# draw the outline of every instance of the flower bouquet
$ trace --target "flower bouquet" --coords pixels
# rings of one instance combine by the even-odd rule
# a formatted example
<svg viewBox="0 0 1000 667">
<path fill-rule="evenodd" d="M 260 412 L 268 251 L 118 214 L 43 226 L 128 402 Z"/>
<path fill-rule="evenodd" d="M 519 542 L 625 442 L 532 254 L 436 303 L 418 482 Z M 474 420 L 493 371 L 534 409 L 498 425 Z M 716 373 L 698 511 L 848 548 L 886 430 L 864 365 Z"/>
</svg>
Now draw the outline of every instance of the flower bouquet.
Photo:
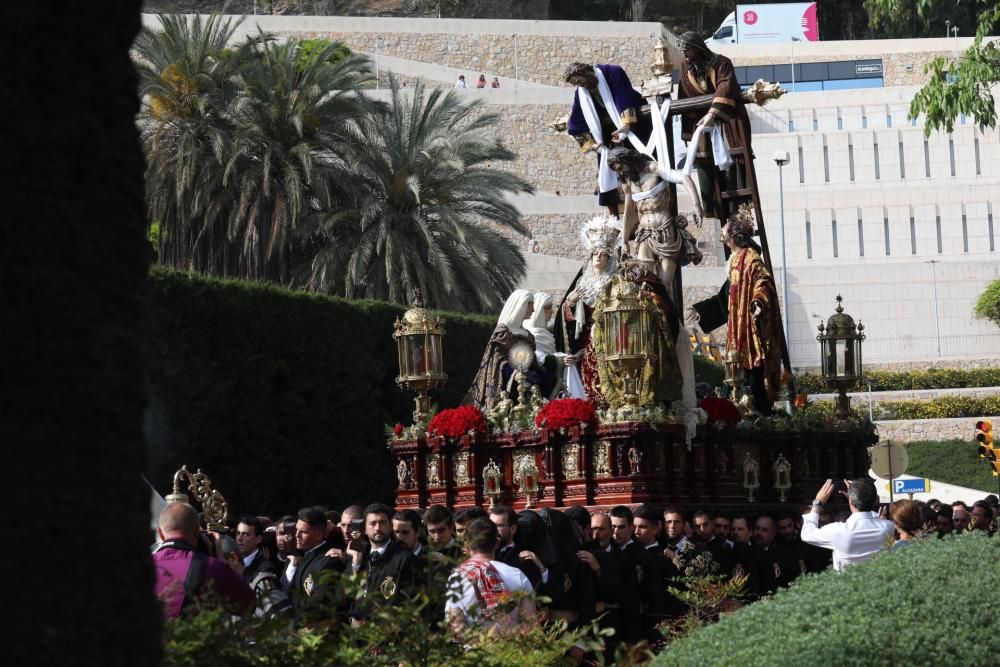
<svg viewBox="0 0 1000 667">
<path fill-rule="evenodd" d="M 483 413 L 475 406 L 468 405 L 450 409 L 442 410 L 435 415 L 427 426 L 427 433 L 432 436 L 440 436 L 448 438 L 457 438 L 473 432 L 487 432 L 487 425 Z"/>
<path fill-rule="evenodd" d="M 736 425 L 743 419 L 739 411 L 733 403 L 727 399 L 713 396 L 706 396 L 700 400 L 699 407 L 707 413 L 707 422 L 709 425 L 723 423 L 730 425 Z"/>
<path fill-rule="evenodd" d="M 552 430 L 568 429 L 575 426 L 583 428 L 595 421 L 595 410 L 592 403 L 585 400 L 573 398 L 554 399 L 545 404 L 535 417 L 535 425 L 539 428 L 546 428 Z"/>
</svg>

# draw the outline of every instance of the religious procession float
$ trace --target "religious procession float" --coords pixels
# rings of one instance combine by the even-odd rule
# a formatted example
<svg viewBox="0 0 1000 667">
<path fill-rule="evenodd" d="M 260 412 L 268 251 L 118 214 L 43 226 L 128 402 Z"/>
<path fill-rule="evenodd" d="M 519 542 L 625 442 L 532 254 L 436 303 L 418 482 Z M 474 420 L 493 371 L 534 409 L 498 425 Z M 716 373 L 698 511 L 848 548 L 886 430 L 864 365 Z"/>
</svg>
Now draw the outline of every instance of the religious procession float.
<svg viewBox="0 0 1000 667">
<path fill-rule="evenodd" d="M 417 394 L 412 425 L 394 427 L 388 443 L 397 467 L 396 508 L 508 504 L 516 507 L 606 506 L 647 502 L 724 508 L 731 505 L 797 503 L 812 497 L 825 479 L 868 476 L 870 448 L 878 440 L 871 422 L 850 412 L 846 392 L 860 379 L 863 330 L 839 305 L 819 334 L 821 372 L 840 394 L 835 415 L 808 408 L 804 397 L 795 392 L 754 174 L 746 103 L 761 104 L 785 91 L 761 81 L 742 92 L 727 58 L 711 53 L 695 33 L 681 36 L 680 84 L 674 88 L 668 46 L 661 39 L 654 49 L 653 74 L 636 91 L 621 66 L 573 63 L 564 77 L 576 90 L 571 114 L 553 126 L 570 134 L 585 152 L 597 155 L 599 203 L 609 211 L 582 224 L 579 238 L 590 257 L 557 305 L 550 294 L 516 290 L 506 302 L 463 404 L 430 414 L 430 392 L 447 380 L 443 355 L 444 322 L 423 307 L 418 298 L 395 326 L 400 386 Z M 716 296 L 684 308 L 681 287 L 682 267 L 701 262 L 701 252 L 687 225 L 718 224 L 728 259 L 728 277 Z M 689 326 L 708 332 L 725 326 L 725 391 L 697 385 Z M 679 113 L 690 158 L 680 170 L 673 164 L 672 116 Z M 676 185 L 684 186 L 695 203 L 689 217 L 677 211 Z"/>
</svg>

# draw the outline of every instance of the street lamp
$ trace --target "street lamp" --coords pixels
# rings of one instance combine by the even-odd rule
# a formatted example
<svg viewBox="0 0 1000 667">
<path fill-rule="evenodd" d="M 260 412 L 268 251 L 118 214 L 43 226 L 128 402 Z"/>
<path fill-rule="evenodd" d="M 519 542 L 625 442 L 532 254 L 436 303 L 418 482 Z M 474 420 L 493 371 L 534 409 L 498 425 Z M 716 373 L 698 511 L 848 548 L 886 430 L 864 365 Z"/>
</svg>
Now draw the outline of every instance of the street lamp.
<svg viewBox="0 0 1000 667">
<path fill-rule="evenodd" d="M 850 401 L 845 392 L 854 387 L 860 378 L 862 370 L 862 353 L 861 342 L 865 339 L 864 326 L 859 321 L 856 325 L 853 317 L 843 312 L 842 297 L 837 295 L 836 313 L 829 318 L 825 327 L 822 323 L 818 326 L 819 334 L 817 338 L 821 345 L 821 372 L 826 382 L 839 392 L 836 401 L 838 418 L 847 418 L 850 413 Z"/>
<path fill-rule="evenodd" d="M 933 298 L 934 313 L 936 336 L 936 343 L 937 357 L 941 359 L 941 345 L 940 322 L 938 310 L 938 299 L 936 279 L 936 265 L 940 260 L 926 260 L 926 262 L 932 265 L 932 276 Z"/>
<path fill-rule="evenodd" d="M 778 167 L 779 173 L 779 192 L 780 214 L 781 244 L 781 275 L 783 304 L 782 309 L 784 334 L 786 345 L 790 347 L 788 316 L 789 309 L 786 252 L 784 207 L 783 194 L 783 166 L 789 163 L 790 159 L 787 151 L 778 150 L 773 153 L 773 159 Z"/>
</svg>

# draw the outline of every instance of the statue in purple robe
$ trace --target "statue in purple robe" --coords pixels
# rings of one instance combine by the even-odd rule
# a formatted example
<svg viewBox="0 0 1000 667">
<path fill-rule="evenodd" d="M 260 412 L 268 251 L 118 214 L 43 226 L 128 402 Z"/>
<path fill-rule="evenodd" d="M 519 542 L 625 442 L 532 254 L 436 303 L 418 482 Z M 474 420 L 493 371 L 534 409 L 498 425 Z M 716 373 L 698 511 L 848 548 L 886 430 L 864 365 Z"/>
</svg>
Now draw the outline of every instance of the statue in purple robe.
<svg viewBox="0 0 1000 667">
<path fill-rule="evenodd" d="M 652 128 L 650 117 L 638 113 L 644 102 L 642 97 L 633 87 L 624 69 L 614 64 L 598 64 L 572 63 L 564 74 L 564 80 L 577 88 L 567 127 L 568 133 L 575 138 L 583 152 L 595 151 L 598 156 L 598 196 L 600 205 L 608 207 L 611 214 L 616 216 L 621 214 L 617 175 L 607 165 L 607 150 L 624 140 L 630 132 L 644 144 L 648 143 Z"/>
</svg>

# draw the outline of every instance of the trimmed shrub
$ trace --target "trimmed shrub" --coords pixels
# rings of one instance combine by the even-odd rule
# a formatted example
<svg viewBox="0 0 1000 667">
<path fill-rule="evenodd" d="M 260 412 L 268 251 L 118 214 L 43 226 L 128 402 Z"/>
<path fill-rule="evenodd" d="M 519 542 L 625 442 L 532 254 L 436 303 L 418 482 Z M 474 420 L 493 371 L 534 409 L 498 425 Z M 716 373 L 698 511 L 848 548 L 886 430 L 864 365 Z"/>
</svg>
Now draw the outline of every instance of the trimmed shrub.
<svg viewBox="0 0 1000 667">
<path fill-rule="evenodd" d="M 844 571 L 802 576 L 790 589 L 780 591 L 773 599 L 755 603 L 670 645 L 652 664 L 658 667 L 677 665 L 761 667 L 815 665 L 874 667 L 884 665 L 995 665 L 1000 651 L 1000 626 L 995 613 L 997 588 L 1000 584 L 1000 570 L 995 565 L 1000 556 L 1000 541 L 978 534 L 968 534 L 941 540 L 931 539 L 908 546 L 897 552 L 880 554 L 869 564 L 851 566 Z"/>
<path fill-rule="evenodd" d="M 932 369 L 917 371 L 889 371 L 871 370 L 865 372 L 865 377 L 871 382 L 873 391 L 887 391 L 987 387 L 1000 386 L 1000 367 L 994 368 L 960 369 Z M 834 393 L 819 374 L 803 373 L 796 377 L 799 388 L 811 394 L 820 393 Z M 866 390 L 868 385 L 861 385 L 857 390 Z"/>
<path fill-rule="evenodd" d="M 701 356 L 694 356 L 694 365 L 696 381 L 700 382 L 704 382 L 714 387 L 722 387 L 724 383 L 725 371 L 724 363 L 714 361 Z"/>
<path fill-rule="evenodd" d="M 926 400 L 912 400 L 880 403 L 876 409 L 876 419 L 935 419 L 973 417 L 1000 415 L 1000 395 L 981 398 L 956 396 L 947 396 Z"/>
<path fill-rule="evenodd" d="M 229 502 L 232 513 L 289 513 L 310 502 L 339 508 L 351 502 L 390 501 L 396 475 L 384 441 L 383 424 L 411 420 L 412 396 L 394 385 L 397 372 L 393 323 L 406 309 L 397 305 L 367 301 L 351 301 L 284 289 L 266 284 L 214 279 L 159 268 L 152 272 L 149 286 L 147 363 L 150 397 L 145 427 L 151 451 L 149 479 L 160 491 L 169 490 L 173 472 L 183 464 L 204 470 Z M 445 313 L 444 358 L 450 381 L 432 396 L 443 405 L 457 405 L 468 388 L 495 323 L 494 318 Z"/>
<path fill-rule="evenodd" d="M 979 457 L 977 451 L 977 443 L 971 439 L 972 425 L 970 422 L 970 440 L 926 441 L 916 441 L 906 444 L 909 462 L 906 473 L 942 482 L 979 490 L 985 493 L 997 493 L 997 479 L 992 476 L 992 467 L 986 460 Z M 978 499 L 974 497 L 963 499 L 968 503 Z M 933 486 L 930 495 L 934 495 Z"/>
</svg>

